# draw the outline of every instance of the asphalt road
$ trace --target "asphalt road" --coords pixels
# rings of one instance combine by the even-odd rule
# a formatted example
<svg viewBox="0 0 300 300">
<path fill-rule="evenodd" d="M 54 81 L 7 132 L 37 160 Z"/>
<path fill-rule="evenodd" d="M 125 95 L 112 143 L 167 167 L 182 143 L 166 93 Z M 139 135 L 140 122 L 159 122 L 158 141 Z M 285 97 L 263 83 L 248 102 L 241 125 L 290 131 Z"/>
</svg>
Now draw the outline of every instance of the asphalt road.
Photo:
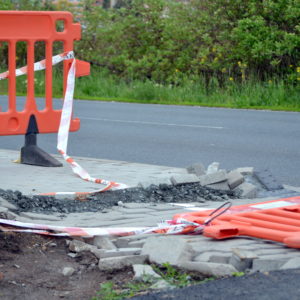
<svg viewBox="0 0 300 300">
<path fill-rule="evenodd" d="M 237 167 L 252 166 L 258 169 L 268 168 L 282 183 L 300 186 L 300 161 L 299 157 L 300 141 L 300 113 L 228 109 L 179 106 L 153 105 L 76 100 L 74 106 L 74 114 L 81 119 L 81 129 L 77 132 L 71 134 L 69 140 L 69 155 L 91 157 L 180 167 L 184 167 L 196 162 L 202 162 L 205 166 L 215 161 L 220 162 L 221 167 L 229 170 Z M 21 148 L 24 143 L 24 136 L 0 136 L 0 148 L 17 150 Z M 40 134 L 38 138 L 38 145 L 47 152 L 56 153 L 56 134 Z M 0 104 L 5 111 L 5 97 L 0 95 Z M 21 105 L 23 98 L 19 97 L 18 101 Z M 58 99 L 56 103 L 62 103 Z"/>
<path fill-rule="evenodd" d="M 133 300 L 212 300 L 271 300 L 296 300 L 300 299 L 300 290 L 299 286 L 300 280 L 300 272 L 299 268 L 294 270 L 289 270 L 269 272 L 264 274 L 262 273 L 258 273 L 247 276 L 238 277 L 234 277 L 211 281 L 202 284 L 180 289 L 168 290 L 168 291 L 131 298 Z"/>
</svg>

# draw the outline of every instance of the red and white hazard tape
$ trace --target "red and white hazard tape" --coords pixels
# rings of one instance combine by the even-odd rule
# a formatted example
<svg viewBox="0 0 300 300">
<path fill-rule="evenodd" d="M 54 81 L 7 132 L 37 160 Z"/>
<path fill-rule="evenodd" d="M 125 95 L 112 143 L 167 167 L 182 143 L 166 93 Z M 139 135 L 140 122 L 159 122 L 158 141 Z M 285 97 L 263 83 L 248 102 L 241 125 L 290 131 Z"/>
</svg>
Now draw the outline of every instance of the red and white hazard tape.
<svg viewBox="0 0 300 300">
<path fill-rule="evenodd" d="M 191 222 L 183 220 L 175 222 L 176 221 L 165 221 L 159 224 L 155 227 L 131 227 L 115 228 L 71 227 L 56 226 L 50 225 L 39 224 L 19 222 L 14 220 L 0 219 L 0 229 L 3 231 L 32 233 L 55 236 L 87 237 L 102 236 L 122 236 L 146 234 L 166 234 L 170 235 L 181 234 L 202 234 L 204 226 Z"/>
<path fill-rule="evenodd" d="M 58 135 L 58 139 L 57 148 L 59 152 L 70 166 L 75 174 L 84 180 L 104 185 L 106 186 L 96 191 L 86 192 L 60 192 L 44 193 L 39 195 L 48 195 L 52 196 L 63 195 L 71 195 L 78 199 L 84 199 L 88 195 L 106 191 L 113 188 L 118 189 L 122 189 L 127 188 L 127 185 L 108 180 L 91 177 L 89 173 L 84 169 L 69 156 L 67 154 L 67 148 L 70 124 L 71 122 L 73 102 L 73 98 L 75 83 L 75 74 L 76 62 L 73 51 L 69 51 L 52 57 L 52 65 L 55 65 L 65 60 L 73 59 L 72 64 L 67 76 L 67 84 L 64 99 Z M 34 63 L 34 71 L 42 70 L 46 68 L 46 60 L 42 60 L 42 61 Z M 16 70 L 16 76 L 20 76 L 27 73 L 27 66 L 26 66 Z M 0 80 L 5 79 L 9 76 L 9 71 L 0 74 Z"/>
<path fill-rule="evenodd" d="M 73 51 L 69 51 L 52 57 L 52 65 L 55 65 L 63 61 L 63 60 L 74 59 L 74 53 Z M 45 59 L 38 62 L 34 63 L 34 71 L 44 70 L 46 67 L 46 61 Z M 19 76 L 27 74 L 28 68 L 29 67 L 25 66 L 18 69 L 16 69 L 15 74 L 17 76 Z M 0 80 L 2 80 L 8 78 L 9 74 L 9 71 L 7 71 L 0 74 Z"/>
</svg>

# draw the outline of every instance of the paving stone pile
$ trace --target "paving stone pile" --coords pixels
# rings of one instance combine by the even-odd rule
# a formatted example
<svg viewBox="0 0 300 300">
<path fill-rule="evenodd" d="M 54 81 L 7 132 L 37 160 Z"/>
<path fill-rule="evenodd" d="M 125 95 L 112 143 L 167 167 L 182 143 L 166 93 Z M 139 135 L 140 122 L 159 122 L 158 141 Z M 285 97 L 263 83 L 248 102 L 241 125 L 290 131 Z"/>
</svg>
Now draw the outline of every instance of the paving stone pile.
<svg viewBox="0 0 300 300">
<path fill-rule="evenodd" d="M 117 238 L 110 237 L 96 237 L 87 243 L 76 240 L 69 241 L 70 256 L 74 258 L 81 253 L 85 251 L 91 252 L 99 259 L 98 269 L 107 271 L 120 270 L 125 267 L 132 266 L 135 272 L 135 278 L 142 281 L 145 276 L 149 281 L 149 275 L 155 281 L 162 280 L 159 275 L 153 271 L 151 264 L 162 265 L 166 263 L 183 270 L 198 272 L 204 275 L 218 277 L 231 276 L 236 272 L 242 272 L 251 273 L 259 271 L 264 272 L 296 268 L 300 268 L 300 252 L 296 249 L 290 249 L 278 243 L 244 238 L 238 238 L 219 241 L 212 240 L 201 236 L 192 236 L 141 235 L 137 236 L 129 236 Z"/>
</svg>

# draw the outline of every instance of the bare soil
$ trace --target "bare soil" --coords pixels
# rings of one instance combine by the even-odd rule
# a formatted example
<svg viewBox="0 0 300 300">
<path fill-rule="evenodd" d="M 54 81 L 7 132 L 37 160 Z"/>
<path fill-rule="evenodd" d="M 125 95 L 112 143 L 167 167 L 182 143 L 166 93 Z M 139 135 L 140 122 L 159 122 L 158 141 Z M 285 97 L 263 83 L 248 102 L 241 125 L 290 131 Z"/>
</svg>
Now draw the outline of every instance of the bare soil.
<svg viewBox="0 0 300 300">
<path fill-rule="evenodd" d="M 5 300 L 19 299 L 26 300 L 68 299 L 77 300 L 91 299 L 99 289 L 100 284 L 106 281 L 114 282 L 118 287 L 132 280 L 133 274 L 132 269 L 128 268 L 114 273 L 101 272 L 98 268 L 97 263 L 97 259 L 89 252 L 83 252 L 79 257 L 73 258 L 68 256 L 69 251 L 66 242 L 66 238 L 58 238 L 22 233 L 8 233 L 0 232 L 0 299 Z M 71 267 L 75 269 L 74 275 L 69 276 L 65 276 L 61 273 L 64 267 Z"/>
</svg>

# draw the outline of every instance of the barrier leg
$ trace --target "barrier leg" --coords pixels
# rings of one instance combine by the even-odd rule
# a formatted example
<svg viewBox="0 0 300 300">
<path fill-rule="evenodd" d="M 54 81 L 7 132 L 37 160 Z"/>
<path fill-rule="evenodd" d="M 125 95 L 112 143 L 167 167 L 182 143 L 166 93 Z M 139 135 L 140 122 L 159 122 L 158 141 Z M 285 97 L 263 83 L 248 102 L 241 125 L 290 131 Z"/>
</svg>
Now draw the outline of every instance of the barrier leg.
<svg viewBox="0 0 300 300">
<path fill-rule="evenodd" d="M 25 136 L 25 145 L 21 149 L 21 163 L 25 164 L 41 166 L 48 167 L 60 167 L 63 165 L 59 161 L 43 150 L 37 146 L 37 139 L 38 129 L 36 119 L 34 115 L 31 115 L 30 118 L 26 135 Z"/>
</svg>

